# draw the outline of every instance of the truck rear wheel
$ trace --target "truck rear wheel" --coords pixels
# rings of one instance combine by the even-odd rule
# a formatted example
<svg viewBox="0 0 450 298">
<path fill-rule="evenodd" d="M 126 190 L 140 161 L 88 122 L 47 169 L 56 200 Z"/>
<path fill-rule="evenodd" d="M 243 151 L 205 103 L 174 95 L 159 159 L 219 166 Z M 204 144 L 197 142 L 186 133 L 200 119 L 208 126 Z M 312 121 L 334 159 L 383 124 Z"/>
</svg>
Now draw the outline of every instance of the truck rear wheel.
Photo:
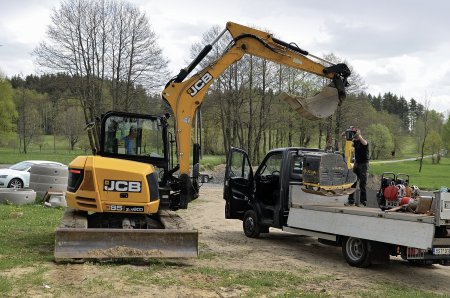
<svg viewBox="0 0 450 298">
<path fill-rule="evenodd" d="M 342 246 L 342 250 L 344 257 L 349 265 L 356 267 L 361 267 L 361 268 L 370 266 L 371 262 L 371 258 L 369 250 L 369 244 L 367 240 L 352 237 L 348 237 L 343 241 Z"/>
<path fill-rule="evenodd" d="M 252 238 L 258 238 L 260 234 L 261 230 L 258 220 L 256 212 L 253 210 L 249 210 L 244 214 L 243 221 L 243 229 L 246 236 Z"/>
</svg>

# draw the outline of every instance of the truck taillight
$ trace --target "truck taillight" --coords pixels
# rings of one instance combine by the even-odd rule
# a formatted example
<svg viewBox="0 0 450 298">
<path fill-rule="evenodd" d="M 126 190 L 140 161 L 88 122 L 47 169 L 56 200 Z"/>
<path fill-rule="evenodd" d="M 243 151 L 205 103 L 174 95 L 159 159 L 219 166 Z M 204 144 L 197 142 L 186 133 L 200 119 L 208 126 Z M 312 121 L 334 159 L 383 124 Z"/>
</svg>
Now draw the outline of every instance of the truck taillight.
<svg viewBox="0 0 450 298">
<path fill-rule="evenodd" d="M 150 201 L 154 201 L 158 200 L 159 196 L 159 195 L 158 176 L 156 172 L 154 172 L 146 176 L 148 185 L 150 192 Z"/>
</svg>

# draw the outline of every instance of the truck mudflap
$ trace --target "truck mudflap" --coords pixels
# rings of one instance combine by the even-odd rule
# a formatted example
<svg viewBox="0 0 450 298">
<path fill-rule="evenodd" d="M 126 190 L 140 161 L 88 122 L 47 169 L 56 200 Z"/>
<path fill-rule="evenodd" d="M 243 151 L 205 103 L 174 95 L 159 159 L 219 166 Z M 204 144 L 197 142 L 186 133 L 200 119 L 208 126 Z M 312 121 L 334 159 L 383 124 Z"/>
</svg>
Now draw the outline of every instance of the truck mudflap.
<svg viewBox="0 0 450 298">
<path fill-rule="evenodd" d="M 61 222 L 60 227 L 56 229 L 54 257 L 56 262 L 96 259 L 100 260 L 111 259 L 138 259 L 161 258 L 192 258 L 198 256 L 198 231 L 191 228 L 181 218 L 171 211 L 161 211 L 160 216 L 161 223 L 165 227 L 162 229 L 122 229 L 100 228 L 87 228 L 87 221 L 84 220 L 84 214 L 74 210 L 67 210 Z"/>
</svg>

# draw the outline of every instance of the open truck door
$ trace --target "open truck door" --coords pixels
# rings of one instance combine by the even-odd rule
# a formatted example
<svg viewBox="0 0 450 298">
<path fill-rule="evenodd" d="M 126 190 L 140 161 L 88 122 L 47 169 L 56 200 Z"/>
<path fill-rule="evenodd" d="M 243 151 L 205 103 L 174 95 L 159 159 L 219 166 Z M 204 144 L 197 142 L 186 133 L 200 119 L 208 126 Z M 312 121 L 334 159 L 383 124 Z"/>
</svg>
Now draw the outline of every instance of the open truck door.
<svg viewBox="0 0 450 298">
<path fill-rule="evenodd" d="M 224 185 L 224 197 L 226 201 L 225 212 L 225 217 L 228 219 L 242 219 L 245 212 L 251 208 L 249 202 L 253 195 L 253 189 L 254 185 L 253 180 L 253 172 L 249 161 L 248 154 L 242 149 L 232 147 L 232 148 L 228 151 Z"/>
</svg>

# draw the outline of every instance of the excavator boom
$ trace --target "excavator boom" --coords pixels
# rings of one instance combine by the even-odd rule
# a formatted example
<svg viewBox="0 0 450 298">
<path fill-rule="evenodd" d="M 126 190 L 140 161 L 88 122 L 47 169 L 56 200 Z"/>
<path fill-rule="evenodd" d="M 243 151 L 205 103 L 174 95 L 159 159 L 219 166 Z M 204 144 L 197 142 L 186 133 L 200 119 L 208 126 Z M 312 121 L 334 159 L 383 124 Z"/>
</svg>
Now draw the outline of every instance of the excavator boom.
<svg viewBox="0 0 450 298">
<path fill-rule="evenodd" d="M 181 70 L 175 78 L 168 82 L 162 94 L 163 99 L 167 101 L 171 107 L 176 121 L 176 131 L 177 147 L 180 175 L 180 208 L 187 208 L 187 203 L 197 196 L 198 188 L 194 170 L 194 180 L 190 179 L 190 169 L 191 131 L 197 110 L 202 103 L 209 87 L 229 66 L 237 62 L 246 54 L 255 56 L 329 79 L 331 84 L 322 92 L 310 99 L 293 99 L 293 95 L 284 95 L 290 105 L 302 115 L 309 119 L 318 119 L 330 116 L 346 95 L 347 78 L 350 74 L 349 68 L 344 64 L 332 64 L 314 56 L 294 44 L 288 43 L 275 38 L 269 33 L 234 23 L 228 22 L 225 28 L 213 42 L 205 47 L 189 66 Z M 208 53 L 223 34 L 228 31 L 231 35 L 233 40 L 221 56 L 197 73 L 186 79 L 189 75 Z M 309 56 L 327 64 L 328 67 L 307 57 Z M 197 160 L 194 151 L 194 162 Z"/>
</svg>

